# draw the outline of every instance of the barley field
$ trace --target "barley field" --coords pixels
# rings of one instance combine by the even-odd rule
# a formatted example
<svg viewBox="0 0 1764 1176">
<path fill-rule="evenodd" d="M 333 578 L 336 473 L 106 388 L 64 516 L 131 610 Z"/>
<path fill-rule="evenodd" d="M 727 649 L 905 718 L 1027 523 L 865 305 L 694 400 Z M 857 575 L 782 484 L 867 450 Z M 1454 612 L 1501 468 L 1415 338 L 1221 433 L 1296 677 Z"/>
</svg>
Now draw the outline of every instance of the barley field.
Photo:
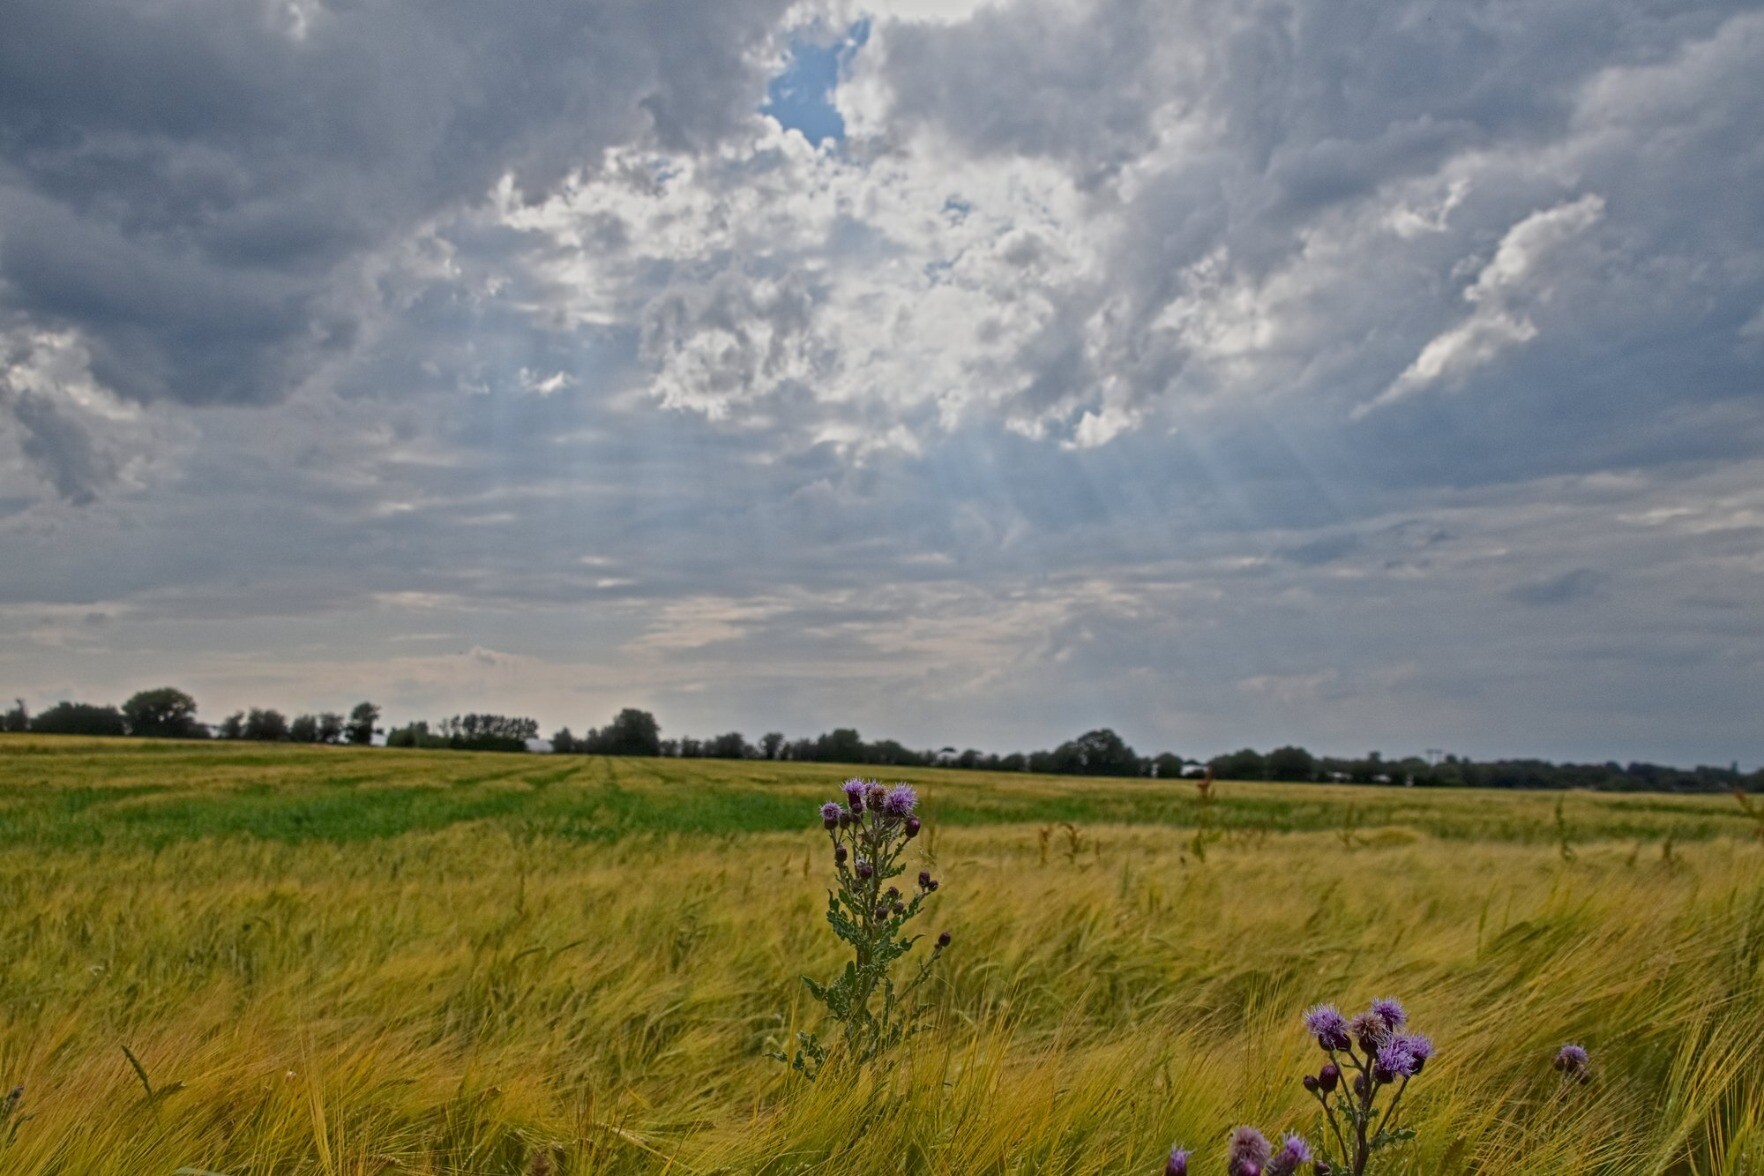
<svg viewBox="0 0 1764 1176">
<path fill-rule="evenodd" d="M 1157 1173 L 1174 1141 L 1197 1149 L 1196 1172 L 1221 1172 L 1223 1138 L 1239 1122 L 1315 1133 L 1316 1115 L 1298 1080 L 1319 1058 L 1298 1017 L 1307 1004 L 1397 995 L 1440 1050 L 1404 1104 L 1417 1139 L 1380 1157 L 1386 1174 L 1764 1174 L 1764 842 L 1733 798 L 1516 794 L 1223 783 L 1206 803 L 1191 783 L 881 771 L 918 786 L 928 831 L 914 844 L 943 880 L 926 925 L 953 934 L 927 1030 L 871 1070 L 804 1082 L 764 1055 L 813 1019 L 800 976 L 830 972 L 837 955 L 823 918 L 830 859 L 814 810 L 848 773 L 826 765 L 566 758 L 0 736 L 0 1084 L 25 1090 L 0 1139 L 0 1172 L 80 1174 L 659 1173 Z M 1592 1051 L 1593 1081 L 1564 1086 L 1549 1061 L 1566 1040 Z"/>
</svg>

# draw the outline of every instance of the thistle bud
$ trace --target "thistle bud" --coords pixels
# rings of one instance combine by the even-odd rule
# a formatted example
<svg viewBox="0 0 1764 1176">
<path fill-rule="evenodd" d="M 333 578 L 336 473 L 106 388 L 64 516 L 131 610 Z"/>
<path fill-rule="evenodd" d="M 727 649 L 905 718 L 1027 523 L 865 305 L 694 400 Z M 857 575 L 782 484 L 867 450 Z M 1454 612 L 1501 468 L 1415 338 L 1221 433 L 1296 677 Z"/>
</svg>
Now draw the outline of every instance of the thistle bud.
<svg viewBox="0 0 1764 1176">
<path fill-rule="evenodd" d="M 1324 1093 L 1331 1093 L 1338 1087 L 1341 1076 L 1341 1071 L 1335 1063 L 1331 1062 L 1324 1065 L 1317 1076 L 1318 1085 Z"/>
<path fill-rule="evenodd" d="M 915 816 L 908 819 L 905 823 L 905 831 L 908 838 L 916 837 L 922 826 L 920 819 Z"/>
<path fill-rule="evenodd" d="M 1319 1092 L 1320 1086 L 1318 1078 L 1313 1075 L 1305 1075 L 1302 1081 L 1304 1088 L 1310 1093 L 1315 1094 Z"/>
<path fill-rule="evenodd" d="M 932 885 L 932 880 L 928 871 L 921 870 L 918 876 L 918 884 L 921 889 L 929 890 Z"/>
<path fill-rule="evenodd" d="M 950 932 L 946 931 L 940 933 L 936 941 L 936 945 L 938 949 L 946 948 L 950 945 L 952 938 Z"/>
<path fill-rule="evenodd" d="M 863 879 L 869 879 L 873 874 L 873 868 L 869 861 L 862 859 L 857 862 L 856 871 L 857 875 Z"/>
<path fill-rule="evenodd" d="M 849 856 L 847 847 L 841 843 L 835 847 L 834 855 L 836 863 L 843 864 Z"/>
</svg>

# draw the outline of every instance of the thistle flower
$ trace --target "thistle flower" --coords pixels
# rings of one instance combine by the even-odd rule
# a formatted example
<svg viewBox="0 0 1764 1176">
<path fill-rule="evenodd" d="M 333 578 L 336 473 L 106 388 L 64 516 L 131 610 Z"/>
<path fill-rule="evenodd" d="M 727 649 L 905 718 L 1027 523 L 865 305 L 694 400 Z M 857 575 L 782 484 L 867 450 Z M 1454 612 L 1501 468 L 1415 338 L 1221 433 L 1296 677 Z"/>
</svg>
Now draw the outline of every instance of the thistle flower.
<svg viewBox="0 0 1764 1176">
<path fill-rule="evenodd" d="M 1310 1149 L 1303 1137 L 1295 1133 L 1288 1133 L 1284 1138 L 1282 1147 L 1269 1161 L 1265 1170 L 1268 1176 L 1296 1176 L 1301 1164 L 1310 1162 L 1313 1157 Z"/>
<path fill-rule="evenodd" d="M 1388 1083 L 1397 1078 L 1409 1078 L 1418 1072 L 1418 1063 L 1405 1038 L 1398 1036 L 1387 1040 L 1377 1052 L 1374 1064 L 1374 1075 L 1381 1083 Z"/>
<path fill-rule="evenodd" d="M 1165 1176 L 1188 1176 L 1188 1161 L 1191 1155 L 1189 1150 L 1177 1147 L 1172 1149 L 1164 1171 Z"/>
<path fill-rule="evenodd" d="M 882 810 L 886 815 L 899 819 L 904 819 L 913 815 L 917 800 L 916 792 L 909 784 L 899 784 L 887 790 L 882 800 Z"/>
<path fill-rule="evenodd" d="M 1576 1044 L 1564 1044 L 1555 1055 L 1553 1067 L 1568 1077 L 1576 1077 L 1585 1076 L 1589 1063 L 1589 1053 L 1583 1046 Z"/>
<path fill-rule="evenodd" d="M 866 804 L 869 810 L 873 812 L 881 811 L 888 791 L 881 783 L 872 781 L 867 783 L 865 793 Z"/>
<path fill-rule="evenodd" d="M 1350 1024 L 1351 1033 L 1363 1052 L 1370 1055 L 1375 1053 L 1389 1035 L 1390 1031 L 1383 1018 L 1375 1012 L 1370 1010 L 1355 1016 Z"/>
<path fill-rule="evenodd" d="M 845 810 L 836 802 L 829 801 L 821 806 L 820 812 L 824 827 L 828 830 L 833 830 L 838 826 Z"/>
<path fill-rule="evenodd" d="M 1402 1028 L 1406 1023 L 1406 1014 L 1401 1003 L 1392 998 L 1380 998 L 1373 1001 L 1370 1010 L 1382 1020 L 1388 1030 L 1394 1032 Z"/>
<path fill-rule="evenodd" d="M 1240 1126 L 1233 1131 L 1228 1144 L 1227 1155 L 1227 1176 L 1261 1176 L 1272 1155 L 1272 1147 L 1264 1135 L 1253 1126 Z"/>
<path fill-rule="evenodd" d="M 847 798 L 850 810 L 854 813 L 861 813 L 864 806 L 864 799 L 868 786 L 867 782 L 858 778 L 852 778 L 844 782 L 842 789 Z"/>
<path fill-rule="evenodd" d="M 1304 1012 L 1304 1019 L 1307 1029 L 1318 1041 L 1320 1047 L 1327 1051 L 1345 1050 L 1350 1047 L 1349 1022 L 1334 1005 L 1319 1004 Z"/>
<path fill-rule="evenodd" d="M 1401 1045 L 1411 1058 L 1412 1066 L 1409 1076 L 1418 1075 L 1434 1052 L 1434 1046 L 1430 1038 L 1424 1035 L 1411 1035 L 1399 1035 L 1392 1041 Z"/>
</svg>

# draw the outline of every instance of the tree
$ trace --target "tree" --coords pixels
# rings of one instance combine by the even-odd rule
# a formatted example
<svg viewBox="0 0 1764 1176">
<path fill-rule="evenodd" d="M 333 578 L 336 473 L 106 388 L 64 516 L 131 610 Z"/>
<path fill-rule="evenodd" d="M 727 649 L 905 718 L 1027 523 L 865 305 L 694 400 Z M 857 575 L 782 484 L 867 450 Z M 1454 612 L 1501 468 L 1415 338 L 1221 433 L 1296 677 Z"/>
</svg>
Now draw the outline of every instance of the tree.
<svg viewBox="0 0 1764 1176">
<path fill-rule="evenodd" d="M 1316 758 L 1304 748 L 1289 745 L 1276 749 L 1268 754 L 1265 765 L 1268 778 L 1278 781 L 1309 781 L 1315 779 L 1317 770 Z"/>
<path fill-rule="evenodd" d="M 248 740 L 265 741 L 281 741 L 289 738 L 289 727 L 286 719 L 280 712 L 273 709 L 264 709 L 252 708 L 245 719 L 243 737 Z"/>
<path fill-rule="evenodd" d="M 130 734 L 148 737 L 171 738 L 194 738 L 198 735 L 196 702 L 188 693 L 170 687 L 139 691 L 124 703 L 122 709 Z"/>
<path fill-rule="evenodd" d="M 760 744 L 761 759 L 774 760 L 780 759 L 785 742 L 785 736 L 780 732 L 768 732 L 762 738 Z"/>
<path fill-rule="evenodd" d="M 703 753 L 706 757 L 722 759 L 741 759 L 748 758 L 753 754 L 753 749 L 739 732 L 731 732 L 711 738 L 704 746 Z"/>
<path fill-rule="evenodd" d="M 381 714 L 380 708 L 370 702 L 365 701 L 358 704 L 352 709 L 345 731 L 348 742 L 357 745 L 371 745 L 374 735 L 378 733 L 376 726 Z"/>
<path fill-rule="evenodd" d="M 660 728 L 654 716 L 648 712 L 634 708 L 624 708 L 607 727 L 589 732 L 584 738 L 585 750 L 596 754 L 632 756 L 659 756 L 661 752 Z"/>
<path fill-rule="evenodd" d="M 577 741 L 567 726 L 560 729 L 551 736 L 552 752 L 559 754 L 568 754 L 577 750 Z"/>
<path fill-rule="evenodd" d="M 288 728 L 288 736 L 291 741 L 301 743 L 316 743 L 319 739 L 319 726 L 317 717 L 310 714 L 302 714 L 294 719 Z"/>
<path fill-rule="evenodd" d="M 1160 779 L 1177 779 L 1181 777 L 1183 762 L 1180 756 L 1173 753 L 1165 752 L 1158 755 L 1152 760 L 1153 774 Z"/>
<path fill-rule="evenodd" d="M 217 729 L 217 737 L 226 740 L 236 740 L 244 738 L 245 712 L 241 711 L 236 711 L 225 718 Z"/>
<path fill-rule="evenodd" d="M 30 718 L 28 709 L 23 699 L 17 699 L 13 708 L 5 713 L 4 717 L 0 719 L 0 730 L 11 732 L 24 732 L 30 729 Z"/>
<path fill-rule="evenodd" d="M 821 736 L 816 742 L 815 759 L 821 762 L 856 764 L 864 762 L 865 746 L 858 731 L 850 728 L 839 728 Z"/>
<path fill-rule="evenodd" d="M 1053 752 L 1054 771 L 1071 774 L 1120 776 L 1139 775 L 1139 761 L 1137 756 L 1112 729 L 1102 728 L 1088 732 L 1074 740 L 1062 745 Z"/>
<path fill-rule="evenodd" d="M 40 733 L 97 736 L 121 736 L 127 732 L 124 715 L 114 707 L 62 701 L 31 719 L 30 730 Z"/>
<path fill-rule="evenodd" d="M 345 730 L 345 720 L 341 715 L 334 712 L 323 712 L 318 717 L 317 723 L 319 741 L 328 744 L 334 744 L 340 742 Z"/>
<path fill-rule="evenodd" d="M 1266 777 L 1265 760 L 1261 754 L 1252 749 L 1246 748 L 1237 752 L 1213 758 L 1209 764 L 1217 778 L 1231 780 L 1260 780 Z"/>
</svg>

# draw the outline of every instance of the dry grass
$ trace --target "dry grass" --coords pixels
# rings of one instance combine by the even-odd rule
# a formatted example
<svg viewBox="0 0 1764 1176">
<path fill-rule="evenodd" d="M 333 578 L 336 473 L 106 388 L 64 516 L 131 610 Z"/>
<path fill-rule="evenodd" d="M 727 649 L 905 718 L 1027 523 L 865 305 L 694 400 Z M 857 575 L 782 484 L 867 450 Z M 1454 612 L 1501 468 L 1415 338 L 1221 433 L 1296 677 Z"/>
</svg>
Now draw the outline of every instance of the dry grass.
<svg viewBox="0 0 1764 1176">
<path fill-rule="evenodd" d="M 1106 785 L 1145 823 L 1076 822 L 1081 846 L 1014 818 L 1028 805 L 1101 805 L 1086 783 L 922 775 L 947 821 L 928 846 L 946 883 L 931 923 L 956 935 L 935 1031 L 861 1079 L 795 1083 L 762 1050 L 809 1009 L 795 977 L 832 963 L 822 910 L 822 842 L 805 803 L 799 831 L 705 831 L 704 812 L 766 813 L 831 788 L 836 770 L 685 764 L 647 775 L 592 760 L 568 777 L 543 760 L 259 750 L 260 776 L 243 760 L 150 760 L 151 753 L 40 754 L 0 741 L 1 1082 L 23 1082 L 29 1119 L 0 1158 L 4 1173 L 526 1173 L 543 1154 L 556 1172 L 1153 1173 L 1176 1138 L 1201 1149 L 1206 1172 L 1235 1122 L 1304 1129 L 1313 1125 L 1296 1078 L 1315 1061 L 1296 1016 L 1311 1001 L 1399 994 L 1442 1052 L 1410 1096 L 1418 1141 L 1386 1162 L 1388 1173 L 1764 1173 L 1764 847 L 1723 831 L 1721 800 L 1573 797 L 1573 860 L 1553 842 L 1553 798 L 1299 789 L 1321 817 L 1292 817 L 1293 789 L 1222 784 L 1216 837 L 1197 858 L 1188 793 L 1168 785 Z M 211 828 L 191 794 L 248 806 L 317 788 L 370 807 L 392 787 L 484 800 L 482 813 L 350 837 Z M 1549 1056 L 1566 1039 L 1592 1048 L 1598 1079 L 1561 1099 Z M 632 810 L 690 814 L 675 823 L 572 824 L 568 815 Z M 135 811 L 162 804 L 189 819 L 183 838 Z M 78 812 L 80 836 L 55 836 L 55 811 Z M 722 795 L 709 810 L 685 803 L 678 789 Z M 501 794 L 532 795 L 534 807 L 489 804 Z M 327 793 L 322 814 L 351 809 Z M 140 1059 L 152 1096 L 123 1054 Z"/>
</svg>

